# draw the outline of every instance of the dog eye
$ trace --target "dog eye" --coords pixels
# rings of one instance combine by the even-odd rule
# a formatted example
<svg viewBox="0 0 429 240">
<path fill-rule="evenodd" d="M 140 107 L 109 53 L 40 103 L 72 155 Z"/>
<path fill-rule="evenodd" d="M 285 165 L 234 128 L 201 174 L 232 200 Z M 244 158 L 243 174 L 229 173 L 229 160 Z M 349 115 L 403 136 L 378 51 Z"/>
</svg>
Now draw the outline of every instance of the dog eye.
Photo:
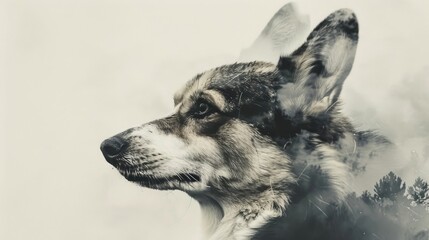
<svg viewBox="0 0 429 240">
<path fill-rule="evenodd" d="M 194 113 L 195 116 L 200 117 L 204 117 L 208 115 L 213 112 L 213 108 L 207 103 L 203 102 L 200 102 L 196 107 Z"/>
<path fill-rule="evenodd" d="M 205 103 L 200 103 L 198 106 L 197 113 L 198 115 L 202 115 L 206 114 L 209 110 L 209 105 Z"/>
</svg>

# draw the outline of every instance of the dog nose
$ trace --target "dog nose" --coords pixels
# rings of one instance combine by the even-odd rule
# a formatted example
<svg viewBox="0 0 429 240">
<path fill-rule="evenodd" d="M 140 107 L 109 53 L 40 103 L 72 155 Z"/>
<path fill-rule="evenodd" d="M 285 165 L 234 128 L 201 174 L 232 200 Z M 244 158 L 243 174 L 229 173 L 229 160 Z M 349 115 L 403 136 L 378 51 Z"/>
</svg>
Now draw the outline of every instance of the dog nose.
<svg viewBox="0 0 429 240">
<path fill-rule="evenodd" d="M 111 163 L 126 149 L 128 144 L 127 143 L 124 139 L 123 139 L 119 137 L 115 136 L 108 139 L 104 140 L 101 144 L 100 148 L 104 156 L 109 163 Z"/>
</svg>

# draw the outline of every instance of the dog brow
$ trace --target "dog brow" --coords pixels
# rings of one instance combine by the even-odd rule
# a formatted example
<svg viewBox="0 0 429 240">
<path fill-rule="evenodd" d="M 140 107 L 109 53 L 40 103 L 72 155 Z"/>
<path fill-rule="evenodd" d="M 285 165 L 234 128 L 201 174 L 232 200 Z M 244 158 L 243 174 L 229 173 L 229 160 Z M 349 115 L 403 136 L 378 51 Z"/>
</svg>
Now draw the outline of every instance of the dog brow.
<svg viewBox="0 0 429 240">
<path fill-rule="evenodd" d="M 207 88 L 207 86 L 212 78 L 214 71 L 215 70 L 209 70 L 196 76 L 190 81 L 185 84 L 180 90 L 175 93 L 174 98 L 174 104 L 176 105 L 184 99 L 202 90 Z"/>
<path fill-rule="evenodd" d="M 215 90 L 210 89 L 202 92 L 201 97 L 208 101 L 210 103 L 214 105 L 220 109 L 218 110 L 224 111 L 226 106 L 226 102 L 224 96 L 219 92 Z"/>
</svg>

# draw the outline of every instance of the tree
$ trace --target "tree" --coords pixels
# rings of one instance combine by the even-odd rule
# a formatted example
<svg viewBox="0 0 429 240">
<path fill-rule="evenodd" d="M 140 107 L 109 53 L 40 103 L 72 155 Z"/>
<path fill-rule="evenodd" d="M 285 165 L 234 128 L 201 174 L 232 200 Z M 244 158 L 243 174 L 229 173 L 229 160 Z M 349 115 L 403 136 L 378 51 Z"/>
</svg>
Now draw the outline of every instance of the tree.
<svg viewBox="0 0 429 240">
<path fill-rule="evenodd" d="M 410 196 L 412 200 L 419 204 L 422 204 L 425 200 L 429 198 L 429 186 L 427 182 L 422 179 L 423 178 L 418 177 L 413 185 L 408 188 L 408 196 Z"/>
<path fill-rule="evenodd" d="M 421 178 L 419 176 L 415 181 L 413 185 L 408 188 L 408 195 L 407 195 L 412 201 L 412 205 L 417 205 L 417 204 L 421 205 L 425 205 L 429 208 L 429 184 Z"/>
<path fill-rule="evenodd" d="M 365 190 L 362 194 L 360 198 L 361 198 L 364 203 L 370 206 L 374 204 L 374 198 L 368 190 Z"/>
<path fill-rule="evenodd" d="M 381 179 L 376 184 L 374 188 L 375 193 L 374 197 L 379 200 L 385 200 L 389 199 L 390 201 L 394 201 L 399 197 L 403 197 L 405 192 L 406 187 L 405 184 L 400 177 L 396 176 L 393 172 L 389 172 L 388 174 Z"/>
</svg>

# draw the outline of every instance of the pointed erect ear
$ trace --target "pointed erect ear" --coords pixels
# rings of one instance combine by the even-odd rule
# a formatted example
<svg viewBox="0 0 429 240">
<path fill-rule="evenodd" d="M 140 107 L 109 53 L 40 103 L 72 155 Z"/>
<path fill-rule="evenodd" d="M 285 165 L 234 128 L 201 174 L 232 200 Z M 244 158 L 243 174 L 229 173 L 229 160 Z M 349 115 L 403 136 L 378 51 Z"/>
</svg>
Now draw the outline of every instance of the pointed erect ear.
<svg viewBox="0 0 429 240">
<path fill-rule="evenodd" d="M 258 60 L 260 61 L 277 62 L 281 54 L 289 54 L 298 47 L 305 39 L 309 31 L 309 16 L 300 14 L 295 4 L 291 3 L 288 3 L 278 10 L 265 27 L 253 44 L 248 48 L 243 50 L 240 54 L 239 61 L 254 61 Z"/>
<path fill-rule="evenodd" d="M 337 102 L 342 86 L 352 67 L 355 55 L 358 38 L 358 23 L 355 15 L 351 10 L 345 9 L 341 9 L 331 14 L 314 29 L 307 39 L 305 43 L 290 55 L 281 57 L 278 63 L 278 69 L 284 78 L 280 85 L 278 92 L 278 97 L 281 107 L 286 115 L 294 116 L 298 113 L 313 116 L 327 111 Z"/>
</svg>

